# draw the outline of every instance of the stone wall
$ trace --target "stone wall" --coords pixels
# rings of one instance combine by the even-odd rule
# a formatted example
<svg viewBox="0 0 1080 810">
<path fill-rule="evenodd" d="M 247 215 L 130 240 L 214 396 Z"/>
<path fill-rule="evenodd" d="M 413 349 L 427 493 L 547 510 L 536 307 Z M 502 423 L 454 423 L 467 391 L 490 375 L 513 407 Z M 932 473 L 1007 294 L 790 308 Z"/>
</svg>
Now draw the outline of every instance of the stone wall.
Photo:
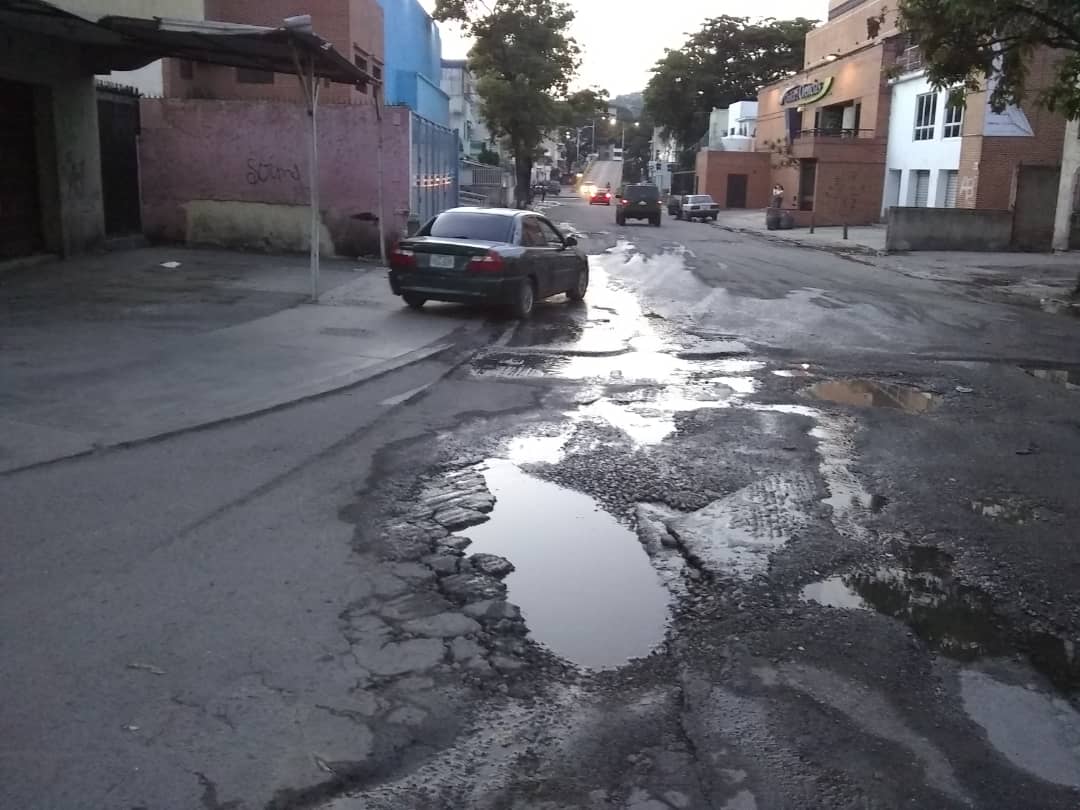
<svg viewBox="0 0 1080 810">
<path fill-rule="evenodd" d="M 988 210 L 909 207 L 893 207 L 888 210 L 887 221 L 886 251 L 948 250 L 973 251 L 1002 251 L 1011 249 L 1013 218 L 1012 212 L 1005 210 Z"/>
</svg>

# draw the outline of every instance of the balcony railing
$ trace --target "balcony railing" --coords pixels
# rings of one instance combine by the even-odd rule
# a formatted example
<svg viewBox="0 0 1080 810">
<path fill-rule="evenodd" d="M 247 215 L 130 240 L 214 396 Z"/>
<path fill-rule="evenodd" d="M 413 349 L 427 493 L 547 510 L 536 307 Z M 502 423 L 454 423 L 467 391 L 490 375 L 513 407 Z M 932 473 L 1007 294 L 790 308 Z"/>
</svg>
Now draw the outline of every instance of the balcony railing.
<svg viewBox="0 0 1080 810">
<path fill-rule="evenodd" d="M 795 134 L 796 139 L 816 138 L 843 139 L 855 139 L 872 138 L 876 136 L 876 131 L 871 129 L 857 129 L 834 127 L 824 128 L 804 129 Z"/>
<path fill-rule="evenodd" d="M 913 46 L 907 48 L 898 55 L 896 62 L 896 67 L 899 73 L 908 73 L 917 71 L 922 69 L 924 65 L 923 56 L 919 46 Z"/>
</svg>

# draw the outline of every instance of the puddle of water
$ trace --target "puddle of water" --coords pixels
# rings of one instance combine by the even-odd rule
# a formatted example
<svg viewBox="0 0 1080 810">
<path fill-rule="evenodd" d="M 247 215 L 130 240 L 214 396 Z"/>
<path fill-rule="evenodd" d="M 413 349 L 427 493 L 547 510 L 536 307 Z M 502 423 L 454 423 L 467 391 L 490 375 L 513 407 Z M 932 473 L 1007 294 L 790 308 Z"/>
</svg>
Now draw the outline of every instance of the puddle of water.
<svg viewBox="0 0 1080 810">
<path fill-rule="evenodd" d="M 1026 654 L 1034 668 L 1060 689 L 1068 691 L 1080 690 L 1080 660 L 1074 640 L 1030 629 L 1010 629 L 996 613 L 990 596 L 978 588 L 960 583 L 953 577 L 951 556 L 931 546 L 910 546 L 896 565 L 869 571 L 858 571 L 808 586 L 803 592 L 804 598 L 838 607 L 867 608 L 905 623 L 932 649 L 948 657 L 963 661 Z M 818 598 L 818 588 L 827 585 L 830 603 Z"/>
<path fill-rule="evenodd" d="M 897 409 L 909 414 L 921 414 L 932 410 L 938 405 L 936 396 L 909 386 L 876 382 L 869 380 L 841 380 L 821 382 L 805 390 L 805 394 L 815 399 L 860 407 L 871 407 Z"/>
<path fill-rule="evenodd" d="M 843 577 L 835 576 L 821 581 L 808 584 L 802 589 L 801 596 L 804 601 L 811 601 L 825 606 L 845 609 L 862 610 L 870 609 L 864 600 L 850 587 L 846 584 Z"/>
<path fill-rule="evenodd" d="M 961 694 L 965 710 L 972 719 L 983 727 L 991 744 L 1016 766 L 1042 779 L 1053 783 L 1080 788 L 1080 714 L 1065 700 L 1027 686 L 1003 682 L 982 671 L 967 668 L 960 675 Z"/>
<path fill-rule="evenodd" d="M 563 458 L 565 447 L 571 436 L 573 429 L 565 429 L 554 435 L 537 435 L 521 436 L 511 439 L 507 446 L 506 454 L 508 459 L 515 464 L 521 465 L 536 464 L 556 464 Z"/>
<path fill-rule="evenodd" d="M 1047 368 L 1024 368 L 1023 370 L 1029 375 L 1042 380 L 1064 386 L 1067 390 L 1080 390 L 1080 370 L 1053 369 Z"/>
<path fill-rule="evenodd" d="M 669 596 L 656 575 L 636 535 L 603 510 L 590 497 L 529 475 L 507 460 L 492 459 L 482 467 L 488 486 L 498 501 L 489 521 L 466 531 L 473 541 L 469 551 L 502 555 L 513 562 L 517 570 L 506 579 L 509 600 L 521 608 L 533 638 L 567 660 L 591 668 L 618 667 L 631 658 L 647 656 L 664 639 L 669 613 Z"/>
<path fill-rule="evenodd" d="M 772 370 L 772 374 L 779 377 L 790 378 L 805 378 L 814 376 L 809 363 L 804 363 L 795 368 L 779 369 Z"/>
</svg>

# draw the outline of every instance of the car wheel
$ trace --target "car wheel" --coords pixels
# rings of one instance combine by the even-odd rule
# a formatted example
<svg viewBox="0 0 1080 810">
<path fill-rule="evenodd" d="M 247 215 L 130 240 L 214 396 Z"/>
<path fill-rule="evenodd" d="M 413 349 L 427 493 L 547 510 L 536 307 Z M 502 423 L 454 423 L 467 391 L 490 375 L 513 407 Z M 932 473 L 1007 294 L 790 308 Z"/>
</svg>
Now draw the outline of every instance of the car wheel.
<svg viewBox="0 0 1080 810">
<path fill-rule="evenodd" d="M 625 218 L 621 217 L 617 217 L 616 220 L 616 224 L 621 227 L 626 225 L 625 224 Z"/>
<path fill-rule="evenodd" d="M 517 319 L 526 319 L 531 316 L 535 302 L 535 285 L 531 280 L 525 279 L 520 284 L 510 308 L 511 315 Z"/>
<path fill-rule="evenodd" d="M 576 286 L 572 289 L 567 291 L 566 294 L 569 301 L 574 302 L 579 302 L 583 300 L 587 291 L 589 280 L 588 268 L 579 271 Z"/>
<path fill-rule="evenodd" d="M 651 221 L 651 224 L 656 227 L 662 227 L 662 219 L 660 215 L 656 215 Z"/>
<path fill-rule="evenodd" d="M 427 300 L 424 296 L 414 293 L 404 293 L 402 297 L 406 305 L 412 309 L 419 310 L 423 308 L 427 301 Z"/>
</svg>

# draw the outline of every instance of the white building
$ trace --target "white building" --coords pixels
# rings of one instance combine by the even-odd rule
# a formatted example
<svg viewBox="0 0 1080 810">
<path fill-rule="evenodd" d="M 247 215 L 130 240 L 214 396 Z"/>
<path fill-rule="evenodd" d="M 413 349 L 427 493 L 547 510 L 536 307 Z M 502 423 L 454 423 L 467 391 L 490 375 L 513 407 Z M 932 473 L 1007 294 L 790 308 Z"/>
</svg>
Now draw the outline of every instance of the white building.
<svg viewBox="0 0 1080 810">
<path fill-rule="evenodd" d="M 893 81 L 883 201 L 883 214 L 892 206 L 937 207 L 956 207 L 963 128 L 964 107 L 950 105 L 948 91 L 938 91 L 931 87 L 923 71 L 918 69 Z"/>
<path fill-rule="evenodd" d="M 466 60 L 449 60 L 443 59 L 441 65 L 441 88 L 449 97 L 450 121 L 449 127 L 458 133 L 461 153 L 465 157 L 471 159 L 478 157 L 490 140 L 490 134 L 480 115 L 480 100 L 477 93 L 475 76 L 468 68 Z"/>
<path fill-rule="evenodd" d="M 710 126 L 707 147 L 712 150 L 737 151 L 753 151 L 756 129 L 758 105 L 756 101 L 739 101 L 724 109 L 713 109 L 710 118 Z"/>
</svg>

